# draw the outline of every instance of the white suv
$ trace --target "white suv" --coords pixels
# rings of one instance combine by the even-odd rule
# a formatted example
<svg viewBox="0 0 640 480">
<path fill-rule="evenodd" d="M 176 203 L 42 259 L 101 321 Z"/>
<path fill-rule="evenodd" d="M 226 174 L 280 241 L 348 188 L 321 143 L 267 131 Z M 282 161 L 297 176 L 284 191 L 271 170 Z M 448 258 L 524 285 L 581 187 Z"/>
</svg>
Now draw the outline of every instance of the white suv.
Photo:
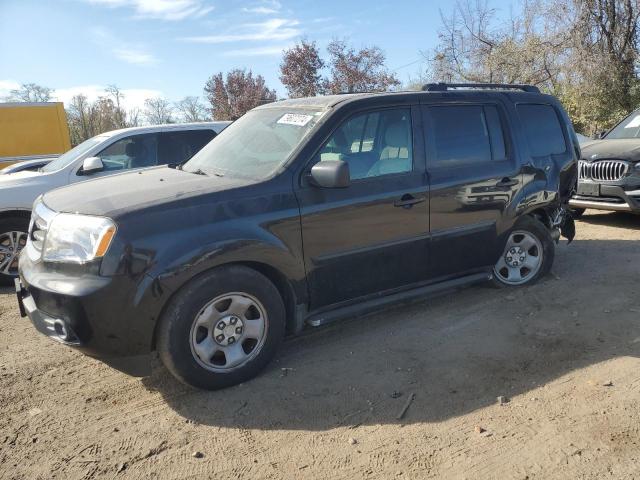
<svg viewBox="0 0 640 480">
<path fill-rule="evenodd" d="M 227 126 L 231 122 L 204 122 L 198 123 L 127 128 L 104 133 L 87 140 L 36 171 L 21 171 L 0 176 L 0 284 L 9 284 L 17 274 L 18 254 L 26 243 L 31 208 L 36 198 L 47 191 L 77 182 L 163 164 L 181 164 L 188 160 Z"/>
</svg>

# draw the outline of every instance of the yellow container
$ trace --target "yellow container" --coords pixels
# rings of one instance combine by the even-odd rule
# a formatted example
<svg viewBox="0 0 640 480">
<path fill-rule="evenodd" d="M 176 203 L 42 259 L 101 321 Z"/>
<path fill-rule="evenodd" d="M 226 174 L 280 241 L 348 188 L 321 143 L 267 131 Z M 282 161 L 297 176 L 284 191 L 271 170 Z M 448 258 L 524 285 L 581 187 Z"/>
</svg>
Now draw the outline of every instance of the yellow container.
<svg viewBox="0 0 640 480">
<path fill-rule="evenodd" d="M 56 156 L 65 152 L 71 148 L 70 139 L 65 110 L 62 102 L 32 103 L 0 103 L 0 169 L 22 160 L 50 156 Z"/>
</svg>

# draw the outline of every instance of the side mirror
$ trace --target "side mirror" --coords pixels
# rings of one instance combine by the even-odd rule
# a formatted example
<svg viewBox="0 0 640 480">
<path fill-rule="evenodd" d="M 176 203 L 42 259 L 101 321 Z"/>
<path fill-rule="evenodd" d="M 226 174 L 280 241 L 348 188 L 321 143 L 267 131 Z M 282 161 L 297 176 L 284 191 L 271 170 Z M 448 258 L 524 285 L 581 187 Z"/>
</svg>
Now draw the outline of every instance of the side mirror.
<svg viewBox="0 0 640 480">
<path fill-rule="evenodd" d="M 325 188 L 344 188 L 350 186 L 350 175 L 348 163 L 340 160 L 324 160 L 314 165 L 311 170 L 311 178 L 314 185 Z"/>
<path fill-rule="evenodd" d="M 594 141 L 595 140 L 603 139 L 605 136 L 607 132 L 606 130 L 603 130 L 598 132 L 593 136 Z"/>
<path fill-rule="evenodd" d="M 83 161 L 82 170 L 82 175 L 87 175 L 101 171 L 104 169 L 104 165 L 99 157 L 88 157 Z"/>
</svg>

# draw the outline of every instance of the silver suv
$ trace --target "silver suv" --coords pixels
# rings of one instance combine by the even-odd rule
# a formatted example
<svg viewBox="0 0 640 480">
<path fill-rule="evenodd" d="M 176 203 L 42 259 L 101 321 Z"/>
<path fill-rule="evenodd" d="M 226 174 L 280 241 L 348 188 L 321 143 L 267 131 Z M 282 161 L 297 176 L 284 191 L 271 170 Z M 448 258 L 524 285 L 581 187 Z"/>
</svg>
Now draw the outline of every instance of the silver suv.
<svg viewBox="0 0 640 480">
<path fill-rule="evenodd" d="M 87 140 L 36 171 L 21 171 L 0 176 L 0 283 L 9 284 L 17 274 L 18 254 L 26 243 L 31 208 L 36 198 L 49 190 L 82 181 L 164 164 L 181 164 L 188 160 L 225 128 L 231 122 L 204 122 L 198 123 L 127 128 L 101 134 Z"/>
</svg>

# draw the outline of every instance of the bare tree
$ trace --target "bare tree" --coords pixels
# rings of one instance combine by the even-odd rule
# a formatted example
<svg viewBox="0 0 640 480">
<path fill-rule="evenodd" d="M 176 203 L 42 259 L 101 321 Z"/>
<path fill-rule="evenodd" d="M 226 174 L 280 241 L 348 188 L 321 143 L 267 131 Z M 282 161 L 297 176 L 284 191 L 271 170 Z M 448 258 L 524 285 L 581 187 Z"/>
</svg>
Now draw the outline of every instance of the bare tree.
<svg viewBox="0 0 640 480">
<path fill-rule="evenodd" d="M 276 100 L 276 91 L 268 88 L 264 79 L 261 75 L 254 76 L 251 70 L 236 69 L 228 73 L 225 78 L 222 72 L 212 76 L 206 83 L 204 90 L 211 107 L 213 118 L 217 120 L 236 120 L 253 108 L 263 104 L 272 102 Z"/>
<path fill-rule="evenodd" d="M 434 80 L 536 84 L 556 95 L 562 100 L 578 130 L 588 133 L 610 126 L 640 103 L 640 84 L 637 67 L 640 58 L 638 50 L 638 22 L 640 11 L 637 0 L 521 0 L 516 14 L 508 21 L 500 22 L 487 0 L 459 0 L 448 15 L 441 14 L 443 24 L 439 34 L 440 42 L 434 51 L 426 53 Z"/>
<path fill-rule="evenodd" d="M 565 98 L 575 122 L 586 130 L 599 130 L 610 127 L 619 118 L 635 109 L 640 101 L 640 84 L 637 67 L 640 57 L 638 49 L 638 24 L 640 9 L 637 0 L 576 0 L 569 2 L 565 0 L 565 9 L 570 15 L 561 27 L 571 32 L 573 41 L 570 59 L 570 68 L 567 72 L 567 81 Z"/>
<path fill-rule="evenodd" d="M 345 41 L 333 40 L 327 47 L 329 54 L 329 63 L 331 70 L 331 76 L 326 82 L 326 89 L 332 93 L 346 93 L 380 91 L 385 91 L 400 84 L 399 80 L 391 73 L 387 69 L 385 65 L 386 58 L 381 49 L 375 46 L 363 48 L 357 51 L 352 47 L 348 46 Z"/>
<path fill-rule="evenodd" d="M 67 118 L 69 126 L 71 141 L 72 144 L 76 145 L 89 138 L 95 135 L 91 119 L 91 107 L 89 101 L 85 95 L 80 94 L 73 97 L 67 109 Z"/>
<path fill-rule="evenodd" d="M 25 84 L 22 84 L 19 89 L 10 90 L 10 94 L 7 98 L 8 101 L 25 102 L 47 102 L 51 100 L 53 91 L 51 88 L 46 87 L 32 83 Z"/>
<path fill-rule="evenodd" d="M 131 109 L 127 112 L 127 126 L 130 127 L 135 127 L 140 126 L 140 120 L 141 112 L 139 108 L 136 107 Z"/>
<path fill-rule="evenodd" d="M 490 8 L 488 0 L 466 0 L 457 2 L 449 16 L 441 15 L 443 26 L 439 34 L 440 41 L 434 52 L 426 53 L 432 65 L 433 74 L 437 80 L 506 83 L 526 83 L 540 85 L 553 86 L 557 81 L 560 71 L 558 60 L 561 53 L 566 46 L 567 38 L 564 33 L 546 28 L 546 4 L 541 0 L 522 0 L 521 10 L 507 22 L 501 23 L 497 22 L 495 9 Z"/>
<path fill-rule="evenodd" d="M 124 128 L 128 126 L 126 112 L 123 107 L 122 103 L 125 97 L 125 96 L 122 92 L 115 84 L 110 84 L 105 89 L 105 93 L 107 93 L 113 102 L 115 106 L 114 115 L 115 115 L 114 122 L 118 128 Z"/>
<path fill-rule="evenodd" d="M 173 123 L 174 121 L 172 117 L 173 109 L 169 101 L 163 98 L 157 97 L 159 98 L 150 98 L 145 100 L 144 105 L 145 103 L 144 115 L 148 123 L 155 125 L 169 123 Z"/>
<path fill-rule="evenodd" d="M 186 122 L 200 122 L 209 120 L 208 111 L 206 107 L 197 96 L 187 96 L 175 104 L 176 109 L 180 112 L 182 119 Z"/>
<path fill-rule="evenodd" d="M 283 53 L 283 58 L 280 67 L 281 74 L 280 79 L 283 84 L 287 89 L 289 96 L 293 98 L 315 96 L 323 92 L 323 80 L 321 72 L 324 67 L 324 61 L 321 59 L 319 50 L 315 42 L 309 42 L 303 39 L 301 42 Z"/>
</svg>

